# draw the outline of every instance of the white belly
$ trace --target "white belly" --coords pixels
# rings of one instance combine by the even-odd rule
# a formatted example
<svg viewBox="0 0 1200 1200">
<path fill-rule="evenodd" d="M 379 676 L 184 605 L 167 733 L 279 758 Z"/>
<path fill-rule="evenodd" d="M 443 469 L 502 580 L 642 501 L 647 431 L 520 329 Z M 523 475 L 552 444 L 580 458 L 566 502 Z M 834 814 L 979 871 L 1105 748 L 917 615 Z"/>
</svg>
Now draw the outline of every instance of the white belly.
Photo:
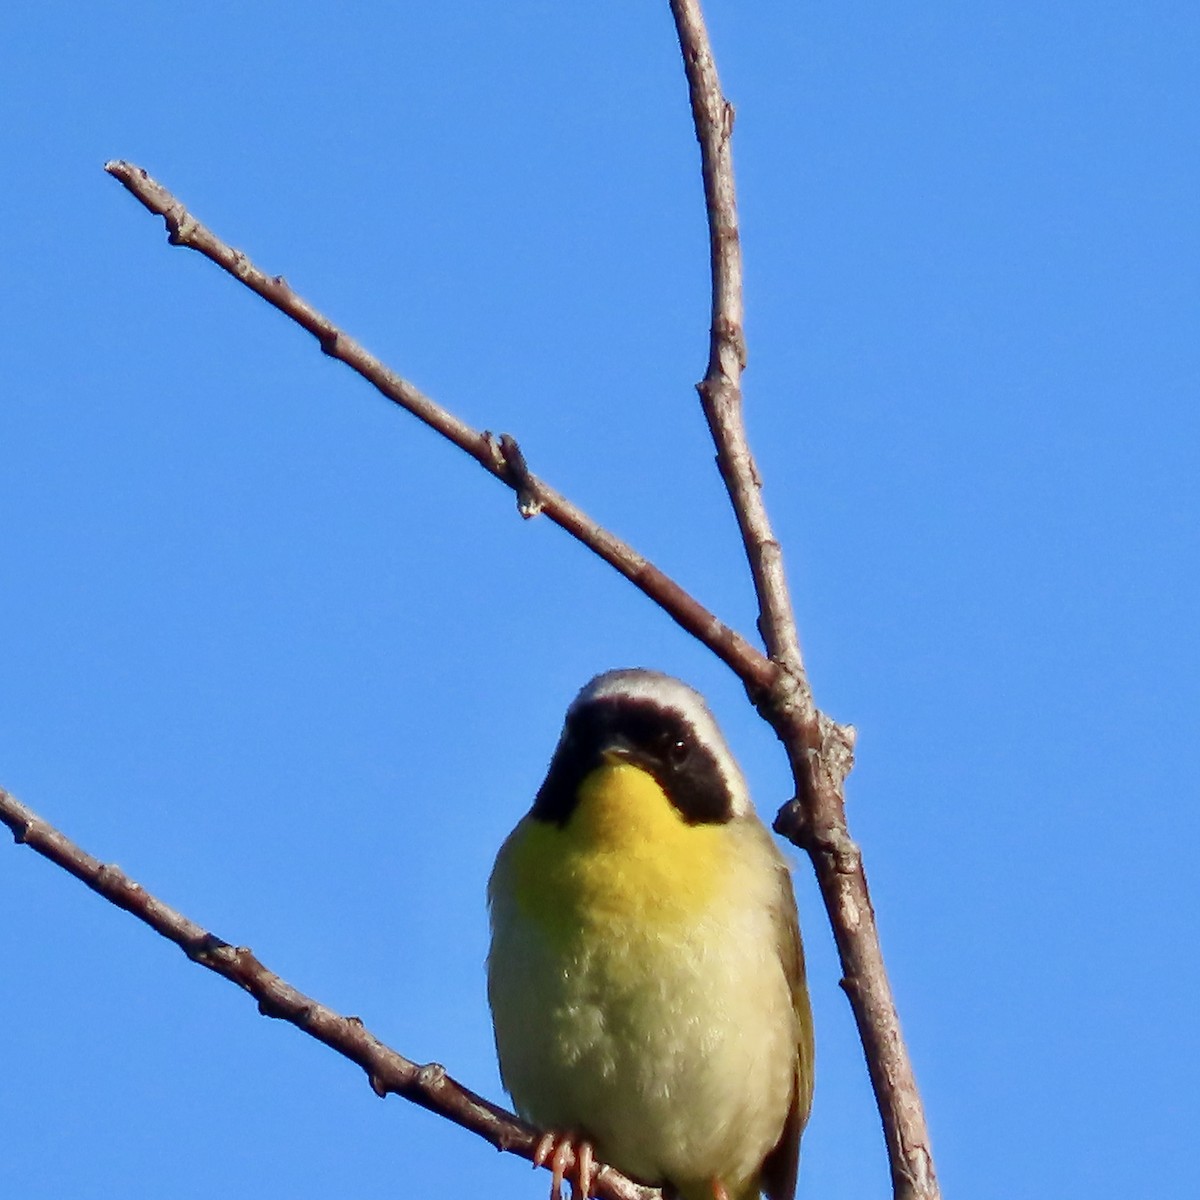
<svg viewBox="0 0 1200 1200">
<path fill-rule="evenodd" d="M 522 1115 L 545 1129 L 587 1136 L 601 1159 L 649 1184 L 669 1180 L 679 1188 L 719 1177 L 732 1187 L 752 1177 L 781 1134 L 791 1098 L 797 1041 L 795 1016 L 767 903 L 743 894 L 735 904 L 736 919 L 719 920 L 714 914 L 730 909 L 724 902 L 688 921 L 646 929 L 644 921 L 610 924 L 557 949 L 515 906 L 496 902 L 489 983 L 502 1076 Z"/>
</svg>

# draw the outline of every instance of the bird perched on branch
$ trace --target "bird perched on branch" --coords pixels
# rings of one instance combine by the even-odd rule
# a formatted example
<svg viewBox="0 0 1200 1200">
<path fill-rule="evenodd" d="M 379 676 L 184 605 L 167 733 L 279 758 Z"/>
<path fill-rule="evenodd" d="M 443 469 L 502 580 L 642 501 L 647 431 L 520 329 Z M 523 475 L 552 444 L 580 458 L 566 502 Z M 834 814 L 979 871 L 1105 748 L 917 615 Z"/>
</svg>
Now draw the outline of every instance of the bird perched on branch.
<svg viewBox="0 0 1200 1200">
<path fill-rule="evenodd" d="M 608 671 L 589 682 L 570 705 L 547 775 L 529 811 L 502 846 L 488 887 L 492 928 L 488 987 L 502 1078 L 521 1115 L 546 1131 L 536 1158 L 554 1168 L 553 1196 L 559 1196 L 568 1161 L 576 1196 L 587 1197 L 598 1161 L 682 1200 L 790 1200 L 794 1193 L 801 1132 L 809 1115 L 813 1078 L 812 1023 L 794 898 L 787 863 L 753 809 L 743 776 L 701 695 L 676 679 L 646 669 Z"/>
</svg>

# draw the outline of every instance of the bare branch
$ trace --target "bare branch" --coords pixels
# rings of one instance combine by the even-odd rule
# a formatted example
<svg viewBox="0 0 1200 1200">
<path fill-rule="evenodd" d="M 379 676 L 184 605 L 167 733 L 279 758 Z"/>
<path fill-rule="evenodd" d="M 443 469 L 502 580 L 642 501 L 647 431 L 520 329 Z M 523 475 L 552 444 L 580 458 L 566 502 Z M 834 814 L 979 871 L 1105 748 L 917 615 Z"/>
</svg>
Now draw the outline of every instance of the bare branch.
<svg viewBox="0 0 1200 1200">
<path fill-rule="evenodd" d="M 389 399 L 444 436 L 517 493 L 521 514 L 528 517 L 543 513 L 611 565 L 749 683 L 763 690 L 771 687 L 777 670 L 757 649 L 698 602 L 676 582 L 531 472 L 514 438 L 473 429 L 396 373 L 292 290 L 282 275 L 270 276 L 194 218 L 174 196 L 140 167 L 123 161 L 109 161 L 104 168 L 150 211 L 164 218 L 170 244 L 198 251 L 313 335 L 324 353 L 346 364 Z"/>
<path fill-rule="evenodd" d="M 157 899 L 115 866 L 104 863 L 88 854 L 0 787 L 0 821 L 11 829 L 15 839 L 69 872 L 107 900 L 125 910 L 180 947 L 190 959 L 241 987 L 258 1001 L 259 1011 L 265 1016 L 284 1020 L 362 1067 L 374 1092 L 382 1098 L 392 1092 L 473 1132 L 497 1148 L 532 1161 L 541 1134 L 538 1130 L 453 1080 L 440 1064 L 417 1065 L 380 1042 L 357 1017 L 344 1017 L 307 996 L 265 967 L 248 948 L 232 946 Z M 613 1168 L 605 1167 L 595 1183 L 594 1194 L 607 1200 L 648 1200 L 658 1194 L 631 1182 Z"/>
<path fill-rule="evenodd" d="M 742 262 L 731 151 L 734 111 L 721 89 L 699 0 L 670 0 L 688 81 L 693 119 L 700 147 L 709 234 L 712 281 L 712 316 L 708 368 L 697 390 L 717 451 L 717 462 L 739 524 L 759 604 L 759 627 L 770 658 L 783 669 L 770 694 L 755 699 L 786 748 L 796 786 L 796 798 L 779 812 L 774 828 L 810 854 L 834 932 L 844 973 L 842 982 L 856 1019 L 883 1125 L 897 1200 L 937 1200 L 940 1196 L 923 1108 L 887 976 L 860 852 L 851 838 L 845 820 L 844 783 L 853 761 L 854 730 L 836 724 L 817 710 L 804 666 L 781 554 L 762 499 L 760 478 L 745 433 L 740 380 L 746 361 L 743 322 Z"/>
<path fill-rule="evenodd" d="M 717 619 L 677 585 L 531 473 L 515 440 L 471 429 L 382 364 L 292 291 L 281 277 L 269 277 L 191 217 L 179 202 L 138 167 L 118 162 L 106 166 L 147 208 L 165 218 L 171 243 L 198 250 L 313 334 L 325 353 L 344 361 L 389 398 L 447 437 L 515 491 L 522 516 L 543 512 L 616 568 L 735 671 L 787 749 L 797 796 L 778 813 L 776 828 L 811 856 L 839 948 L 846 990 L 857 1021 L 888 1144 L 895 1196 L 903 1200 L 936 1200 L 939 1196 L 924 1116 L 887 979 L 860 853 L 846 829 L 843 784 L 853 761 L 854 731 L 831 721 L 816 709 L 805 670 L 781 555 L 762 500 L 761 481 L 745 435 L 740 378 L 745 365 L 741 254 L 731 156 L 733 109 L 722 93 L 698 0 L 671 0 L 688 82 L 701 159 L 709 229 L 713 288 L 709 362 L 698 392 L 717 451 L 718 465 L 737 517 L 759 604 L 759 626 L 769 659 Z"/>
<path fill-rule="evenodd" d="M 709 360 L 705 378 L 696 388 L 716 447 L 718 466 L 730 496 L 751 570 L 760 609 L 760 630 L 770 656 L 787 671 L 798 690 L 792 701 L 812 713 L 813 703 L 805 675 L 780 547 L 773 534 L 761 494 L 761 481 L 747 439 L 743 420 L 740 379 L 747 360 L 744 334 L 743 271 L 731 150 L 734 110 L 722 92 L 698 0 L 671 0 L 688 83 L 694 123 L 700 147 L 709 236 L 712 283 L 712 307 Z"/>
</svg>

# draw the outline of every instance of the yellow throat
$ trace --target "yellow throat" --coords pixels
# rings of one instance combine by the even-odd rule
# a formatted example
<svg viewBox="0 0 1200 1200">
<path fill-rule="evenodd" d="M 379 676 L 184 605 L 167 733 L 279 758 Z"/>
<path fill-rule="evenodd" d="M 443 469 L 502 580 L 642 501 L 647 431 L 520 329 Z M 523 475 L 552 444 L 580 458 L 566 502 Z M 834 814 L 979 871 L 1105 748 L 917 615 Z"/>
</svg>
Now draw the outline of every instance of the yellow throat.
<svg viewBox="0 0 1200 1200">
<path fill-rule="evenodd" d="M 580 784 L 577 803 L 565 825 L 531 819 L 514 852 L 515 896 L 520 909 L 558 942 L 595 927 L 618 925 L 621 929 L 651 932 L 702 913 L 718 887 L 724 830 L 719 824 L 687 824 L 651 774 L 626 762 L 607 762 L 590 772 Z"/>
</svg>

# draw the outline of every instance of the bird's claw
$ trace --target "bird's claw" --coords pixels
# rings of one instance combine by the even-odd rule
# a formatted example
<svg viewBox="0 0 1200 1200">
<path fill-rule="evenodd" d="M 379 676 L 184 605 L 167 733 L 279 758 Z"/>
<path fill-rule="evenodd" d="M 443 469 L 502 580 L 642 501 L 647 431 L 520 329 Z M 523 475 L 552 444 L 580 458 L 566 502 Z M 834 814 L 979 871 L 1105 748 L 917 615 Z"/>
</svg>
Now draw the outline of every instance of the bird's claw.
<svg viewBox="0 0 1200 1200">
<path fill-rule="evenodd" d="M 568 1180 L 571 1186 L 572 1200 L 588 1200 L 598 1173 L 592 1146 L 586 1139 L 575 1139 L 569 1134 L 544 1133 L 534 1150 L 533 1161 L 535 1168 L 549 1164 L 552 1174 L 550 1200 L 562 1200 L 564 1179 Z M 569 1177 L 567 1173 L 569 1162 L 574 1168 Z"/>
</svg>

